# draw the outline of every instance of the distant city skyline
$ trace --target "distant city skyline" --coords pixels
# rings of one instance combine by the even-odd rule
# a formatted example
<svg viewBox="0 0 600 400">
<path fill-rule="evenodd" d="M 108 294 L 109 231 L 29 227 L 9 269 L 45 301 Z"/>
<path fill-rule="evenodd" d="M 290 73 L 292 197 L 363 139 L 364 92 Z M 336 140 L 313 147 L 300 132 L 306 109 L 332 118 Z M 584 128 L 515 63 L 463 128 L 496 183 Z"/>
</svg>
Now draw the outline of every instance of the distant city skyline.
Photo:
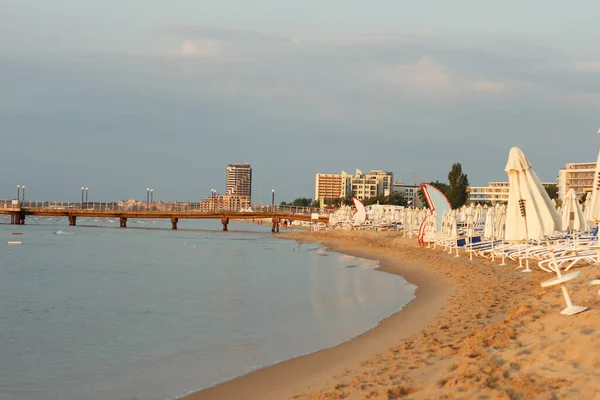
<svg viewBox="0 0 600 400">
<path fill-rule="evenodd" d="M 180 0 L 176 6 L 157 0 L 95 1 L 65 0 L 61 3 L 3 0 L 0 23 L 0 198 L 15 198 L 17 185 L 26 185 L 28 198 L 78 200 L 81 186 L 89 187 L 89 200 L 145 199 L 146 188 L 153 188 L 155 200 L 195 201 L 210 196 L 212 188 L 222 188 L 223 166 L 234 160 L 247 160 L 253 167 L 253 200 L 268 203 L 274 188 L 277 202 L 313 195 L 315 173 L 374 168 L 393 172 L 395 179 L 408 183 L 445 179 L 452 164 L 459 161 L 473 186 L 507 180 L 504 170 L 510 147 L 520 146 L 543 181 L 553 181 L 565 163 L 595 161 L 599 149 L 600 67 L 596 39 L 600 34 L 600 2 L 585 0 L 573 3 L 556 0 L 509 1 L 493 4 L 471 0 L 416 2 L 306 2 L 289 4 L 273 0 L 212 2 L 200 0 Z"/>
</svg>

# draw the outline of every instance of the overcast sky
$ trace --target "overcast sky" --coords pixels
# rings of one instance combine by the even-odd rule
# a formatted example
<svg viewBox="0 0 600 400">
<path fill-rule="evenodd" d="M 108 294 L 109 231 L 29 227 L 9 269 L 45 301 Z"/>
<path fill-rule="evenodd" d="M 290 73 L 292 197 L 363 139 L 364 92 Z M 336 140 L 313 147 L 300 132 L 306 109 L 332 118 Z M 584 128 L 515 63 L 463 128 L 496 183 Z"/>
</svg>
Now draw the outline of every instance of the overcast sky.
<svg viewBox="0 0 600 400">
<path fill-rule="evenodd" d="M 270 190 L 275 188 L 277 201 L 314 196 L 314 173 L 378 169 L 392 171 L 398 181 L 446 180 L 452 162 L 460 161 L 472 185 L 507 179 L 504 170 L 510 147 L 520 146 L 543 181 L 555 181 L 558 170 L 570 161 L 595 161 L 599 149 L 600 107 L 600 0 L 540 0 L 492 2 L 476 0 L 363 1 L 203 0 L 0 0 L 0 198 L 16 197 L 16 184 L 27 185 L 27 199 L 78 200 L 81 186 L 89 186 L 90 200 L 144 199 L 147 186 L 154 188 L 155 199 L 198 201 L 214 188 L 223 193 L 226 164 L 247 160 L 254 167 L 253 201 L 270 202 Z"/>
</svg>

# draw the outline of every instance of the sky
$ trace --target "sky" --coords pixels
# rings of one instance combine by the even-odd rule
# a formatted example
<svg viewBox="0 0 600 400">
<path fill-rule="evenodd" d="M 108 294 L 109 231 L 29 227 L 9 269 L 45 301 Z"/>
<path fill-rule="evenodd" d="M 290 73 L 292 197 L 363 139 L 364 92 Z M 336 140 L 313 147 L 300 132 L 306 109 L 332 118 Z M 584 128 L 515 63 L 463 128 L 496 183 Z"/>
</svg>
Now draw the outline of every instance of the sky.
<svg viewBox="0 0 600 400">
<path fill-rule="evenodd" d="M 544 0 L 485 2 L 474 0 L 367 1 L 196 0 L 54 0 L 0 0 L 0 168 L 0 198 L 16 198 L 16 185 L 27 186 L 27 199 L 78 200 L 83 186 L 89 187 L 89 200 L 145 199 L 147 188 L 153 188 L 155 200 L 200 201 L 214 190 L 224 192 L 226 164 L 247 161 L 253 166 L 253 202 L 270 203 L 271 188 L 276 190 L 276 202 L 314 196 L 314 174 L 377 169 L 394 172 L 394 179 L 408 183 L 446 179 L 453 162 L 460 162 L 473 187 L 507 179 L 504 170 L 510 147 L 520 146 L 542 181 L 553 181 L 566 162 L 595 161 L 599 147 L 600 109 L 600 1 Z"/>
</svg>

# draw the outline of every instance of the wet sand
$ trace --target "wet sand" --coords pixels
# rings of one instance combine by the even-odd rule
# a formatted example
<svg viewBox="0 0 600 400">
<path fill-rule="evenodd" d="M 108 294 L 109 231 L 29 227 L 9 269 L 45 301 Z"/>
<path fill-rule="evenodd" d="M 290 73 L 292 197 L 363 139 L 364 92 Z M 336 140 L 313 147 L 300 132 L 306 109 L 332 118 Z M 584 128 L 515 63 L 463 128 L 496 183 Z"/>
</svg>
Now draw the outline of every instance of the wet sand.
<svg viewBox="0 0 600 400">
<path fill-rule="evenodd" d="M 575 304 L 589 306 L 590 310 L 576 316 L 560 316 L 564 301 L 558 288 L 541 289 L 540 282 L 553 276 L 541 271 L 525 274 L 514 268 L 516 264 L 502 267 L 483 259 L 456 258 L 438 249 L 420 248 L 414 239 L 403 238 L 401 233 L 379 233 L 367 231 L 290 232 L 282 236 L 292 239 L 324 243 L 334 251 L 365 258 L 380 259 L 383 271 L 400 274 L 417 286 L 416 298 L 401 311 L 381 322 L 379 326 L 352 340 L 335 347 L 283 362 L 251 373 L 214 387 L 190 395 L 185 399 L 384 399 L 407 398 L 415 399 L 470 398 L 493 399 L 600 398 L 600 297 L 597 290 L 586 286 L 586 280 L 600 274 L 599 266 L 581 267 L 583 276 L 568 286 Z"/>
</svg>

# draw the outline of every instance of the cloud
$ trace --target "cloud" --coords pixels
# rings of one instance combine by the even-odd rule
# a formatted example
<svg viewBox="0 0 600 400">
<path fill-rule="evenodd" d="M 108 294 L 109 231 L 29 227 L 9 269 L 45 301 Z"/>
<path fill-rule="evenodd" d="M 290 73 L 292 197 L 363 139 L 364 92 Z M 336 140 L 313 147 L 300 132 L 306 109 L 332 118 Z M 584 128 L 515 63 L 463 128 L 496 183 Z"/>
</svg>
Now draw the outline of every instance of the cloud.
<svg viewBox="0 0 600 400">
<path fill-rule="evenodd" d="M 508 88 L 508 84 L 500 82 L 491 81 L 483 78 L 477 80 L 473 83 L 472 88 L 475 92 L 492 93 L 498 93 L 505 92 Z"/>
<path fill-rule="evenodd" d="M 582 62 L 578 62 L 573 65 L 573 69 L 574 69 L 578 71 L 599 71 L 600 73 L 600 61 L 580 61 Z"/>
<path fill-rule="evenodd" d="M 208 40 L 202 40 L 198 41 L 186 40 L 181 44 L 180 49 L 180 54 L 186 56 L 194 55 L 197 56 L 212 56 L 217 53 L 218 45 L 216 41 Z"/>
<path fill-rule="evenodd" d="M 430 57 L 424 56 L 417 62 L 413 64 L 402 64 L 398 65 L 377 67 L 373 73 L 375 81 L 380 84 L 396 89 L 414 96 L 426 98 L 434 96 L 445 95 L 451 94 L 456 85 L 455 79 L 440 63 Z"/>
<path fill-rule="evenodd" d="M 293 43 L 292 39 L 286 37 L 254 30 L 234 27 L 187 26 L 182 27 L 177 27 L 169 29 L 170 32 L 190 38 L 197 38 L 208 39 L 222 42 L 251 43 L 249 42 L 260 43 Z"/>
</svg>

